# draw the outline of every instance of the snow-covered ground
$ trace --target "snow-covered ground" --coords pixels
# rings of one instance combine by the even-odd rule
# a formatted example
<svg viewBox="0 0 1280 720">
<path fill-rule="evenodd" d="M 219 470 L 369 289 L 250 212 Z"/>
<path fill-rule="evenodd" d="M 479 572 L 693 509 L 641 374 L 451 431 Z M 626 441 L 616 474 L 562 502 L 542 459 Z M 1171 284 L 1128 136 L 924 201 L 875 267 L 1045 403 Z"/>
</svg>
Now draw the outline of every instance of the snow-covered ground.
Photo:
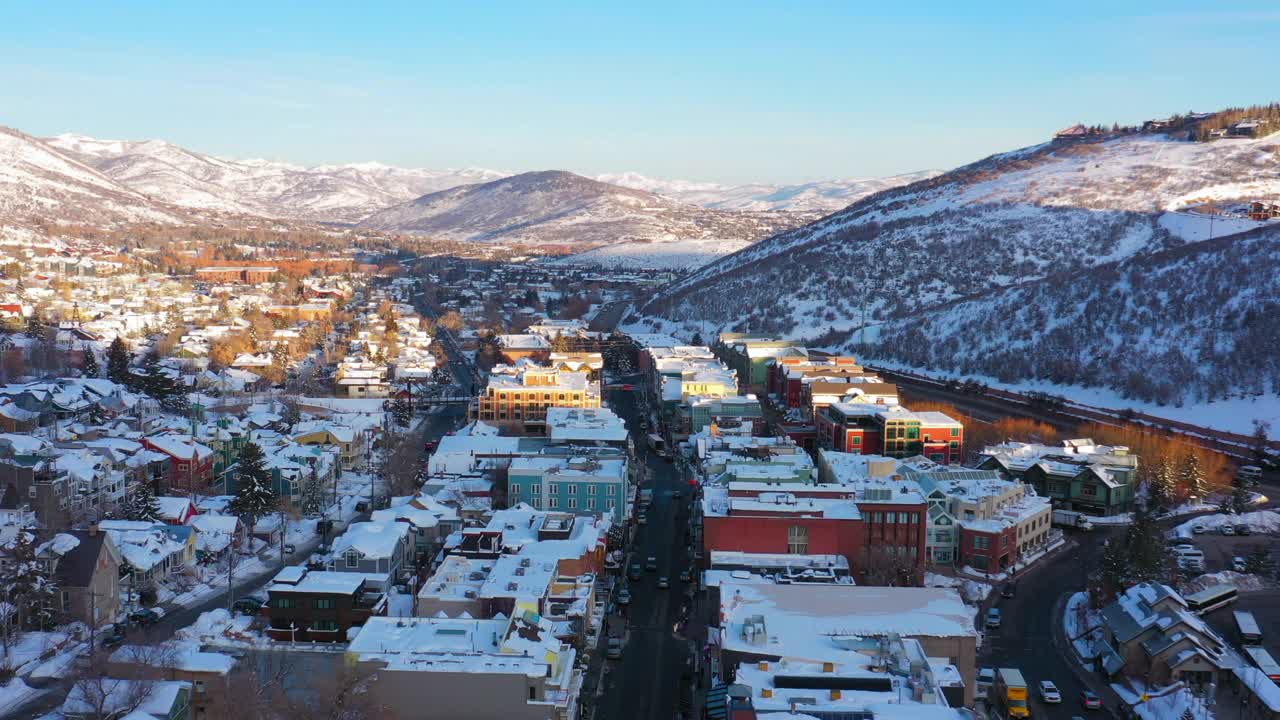
<svg viewBox="0 0 1280 720">
<path fill-rule="evenodd" d="M 1273 588 L 1277 586 L 1275 582 L 1261 576 L 1230 571 L 1222 571 L 1201 575 L 1187 582 L 1184 594 L 1189 594 L 1220 585 L 1230 585 L 1243 592 Z"/>
<path fill-rule="evenodd" d="M 1085 592 L 1076 592 L 1071 595 L 1065 606 L 1063 621 L 1065 634 L 1081 659 L 1089 660 L 1093 658 L 1092 647 L 1093 641 L 1099 637 L 1101 632 L 1099 615 L 1089 607 L 1089 594 Z"/>
<path fill-rule="evenodd" d="M 624 242 L 600 247 L 584 252 L 549 261 L 550 265 L 600 267 L 610 269 L 664 269 L 685 270 L 703 266 L 723 256 L 738 251 L 752 243 L 744 240 L 703 240 L 699 239 L 662 242 Z"/>
<path fill-rule="evenodd" d="M 925 573 L 925 587 L 954 588 L 959 590 L 965 602 L 972 605 L 981 604 L 993 590 L 993 585 L 976 580 L 952 577 L 935 573 Z"/>
<path fill-rule="evenodd" d="M 1252 533 L 1270 535 L 1280 534 L 1280 514 L 1270 510 L 1265 510 L 1238 514 L 1221 513 L 1199 517 L 1181 524 L 1175 528 L 1172 534 L 1178 537 L 1188 538 L 1193 536 L 1195 526 L 1202 526 L 1207 533 L 1219 533 L 1221 527 L 1229 524 L 1234 526 L 1242 524 L 1247 525 Z"/>
</svg>

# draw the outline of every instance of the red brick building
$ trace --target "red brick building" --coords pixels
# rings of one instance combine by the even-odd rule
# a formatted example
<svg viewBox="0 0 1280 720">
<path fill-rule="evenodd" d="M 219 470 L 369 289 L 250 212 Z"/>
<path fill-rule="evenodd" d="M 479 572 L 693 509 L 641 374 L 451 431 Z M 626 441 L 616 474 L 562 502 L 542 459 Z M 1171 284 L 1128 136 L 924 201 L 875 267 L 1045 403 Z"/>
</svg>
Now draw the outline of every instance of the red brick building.
<svg viewBox="0 0 1280 720">
<path fill-rule="evenodd" d="M 1017 526 L 996 522 L 976 522 L 969 521 L 960 526 L 958 553 L 958 564 L 985 571 L 1000 572 L 1008 568 L 1011 563 L 1017 561 Z"/>
<path fill-rule="evenodd" d="M 900 406 L 836 403 L 815 413 L 815 430 L 818 446 L 843 452 L 900 457 L 922 455 L 941 464 L 959 464 L 963 458 L 963 424 L 940 412 L 912 412 Z"/>
<path fill-rule="evenodd" d="M 193 443 L 189 437 L 171 434 L 165 434 L 141 438 L 141 444 L 145 447 L 168 457 L 167 470 L 162 493 L 184 495 L 209 492 L 214 476 L 214 466 L 215 454 L 213 450 L 199 443 Z"/>
<path fill-rule="evenodd" d="M 712 551 L 736 551 L 752 553 L 811 555 L 841 555 L 848 561 L 853 578 L 860 584 L 922 584 L 925 555 L 927 505 L 919 493 L 871 495 L 860 500 L 849 486 L 751 483 L 731 483 L 729 488 L 706 488 L 703 524 L 704 558 L 710 558 Z M 886 565 L 895 565 L 895 571 L 885 575 Z"/>
</svg>

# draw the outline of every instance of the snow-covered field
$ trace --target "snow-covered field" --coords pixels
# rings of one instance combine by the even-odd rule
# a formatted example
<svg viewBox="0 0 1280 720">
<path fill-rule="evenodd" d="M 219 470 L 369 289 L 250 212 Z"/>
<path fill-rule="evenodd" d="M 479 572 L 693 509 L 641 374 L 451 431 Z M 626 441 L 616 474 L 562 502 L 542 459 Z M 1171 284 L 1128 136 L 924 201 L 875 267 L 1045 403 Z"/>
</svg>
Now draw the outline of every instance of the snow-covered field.
<svg viewBox="0 0 1280 720">
<path fill-rule="evenodd" d="M 1188 538 L 1194 535 L 1193 527 L 1202 526 L 1207 533 L 1218 533 L 1221 527 L 1229 524 L 1234 526 L 1244 524 L 1248 526 L 1253 534 L 1266 535 L 1280 534 L 1280 514 L 1269 510 L 1265 510 L 1239 514 L 1230 514 L 1222 513 L 1199 517 L 1181 524 L 1174 529 L 1173 534 L 1179 537 Z"/>
<path fill-rule="evenodd" d="M 549 261 L 553 265 L 601 267 L 611 269 L 632 269 L 685 270 L 699 267 L 750 245 L 750 241 L 738 240 L 682 240 L 666 242 L 626 242 L 600 247 L 581 253 Z"/>
</svg>

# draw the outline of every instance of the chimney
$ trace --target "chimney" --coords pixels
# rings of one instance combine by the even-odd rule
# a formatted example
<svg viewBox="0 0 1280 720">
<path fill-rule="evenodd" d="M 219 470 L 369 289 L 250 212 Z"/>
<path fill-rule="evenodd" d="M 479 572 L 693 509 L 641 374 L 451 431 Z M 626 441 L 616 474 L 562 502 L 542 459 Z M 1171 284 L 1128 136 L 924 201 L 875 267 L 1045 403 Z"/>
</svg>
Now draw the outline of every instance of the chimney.
<svg viewBox="0 0 1280 720">
<path fill-rule="evenodd" d="M 834 673 L 834 662 L 823 662 L 823 673 Z"/>
<path fill-rule="evenodd" d="M 842 691 L 839 689 L 832 689 L 830 693 L 830 700 L 840 700 L 842 697 Z"/>
<path fill-rule="evenodd" d="M 768 661 L 759 661 L 758 665 L 758 669 L 762 671 L 769 671 L 769 665 Z"/>
<path fill-rule="evenodd" d="M 770 688 L 762 688 L 762 698 L 771 698 L 773 695 L 773 690 Z"/>
</svg>

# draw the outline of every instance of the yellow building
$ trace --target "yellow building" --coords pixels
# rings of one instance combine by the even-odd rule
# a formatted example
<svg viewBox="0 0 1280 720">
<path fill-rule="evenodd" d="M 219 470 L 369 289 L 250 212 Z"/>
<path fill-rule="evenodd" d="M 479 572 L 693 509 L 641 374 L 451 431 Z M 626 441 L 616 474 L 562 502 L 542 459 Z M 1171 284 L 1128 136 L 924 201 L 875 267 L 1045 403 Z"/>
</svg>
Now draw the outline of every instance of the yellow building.
<svg viewBox="0 0 1280 720">
<path fill-rule="evenodd" d="M 525 366 L 508 374 L 491 375 L 487 386 L 472 407 L 472 418 L 513 429 L 531 429 L 544 423 L 548 407 L 599 408 L 601 404 L 599 383 L 591 380 L 586 372 L 564 372 L 554 368 L 530 367 Z"/>
</svg>

